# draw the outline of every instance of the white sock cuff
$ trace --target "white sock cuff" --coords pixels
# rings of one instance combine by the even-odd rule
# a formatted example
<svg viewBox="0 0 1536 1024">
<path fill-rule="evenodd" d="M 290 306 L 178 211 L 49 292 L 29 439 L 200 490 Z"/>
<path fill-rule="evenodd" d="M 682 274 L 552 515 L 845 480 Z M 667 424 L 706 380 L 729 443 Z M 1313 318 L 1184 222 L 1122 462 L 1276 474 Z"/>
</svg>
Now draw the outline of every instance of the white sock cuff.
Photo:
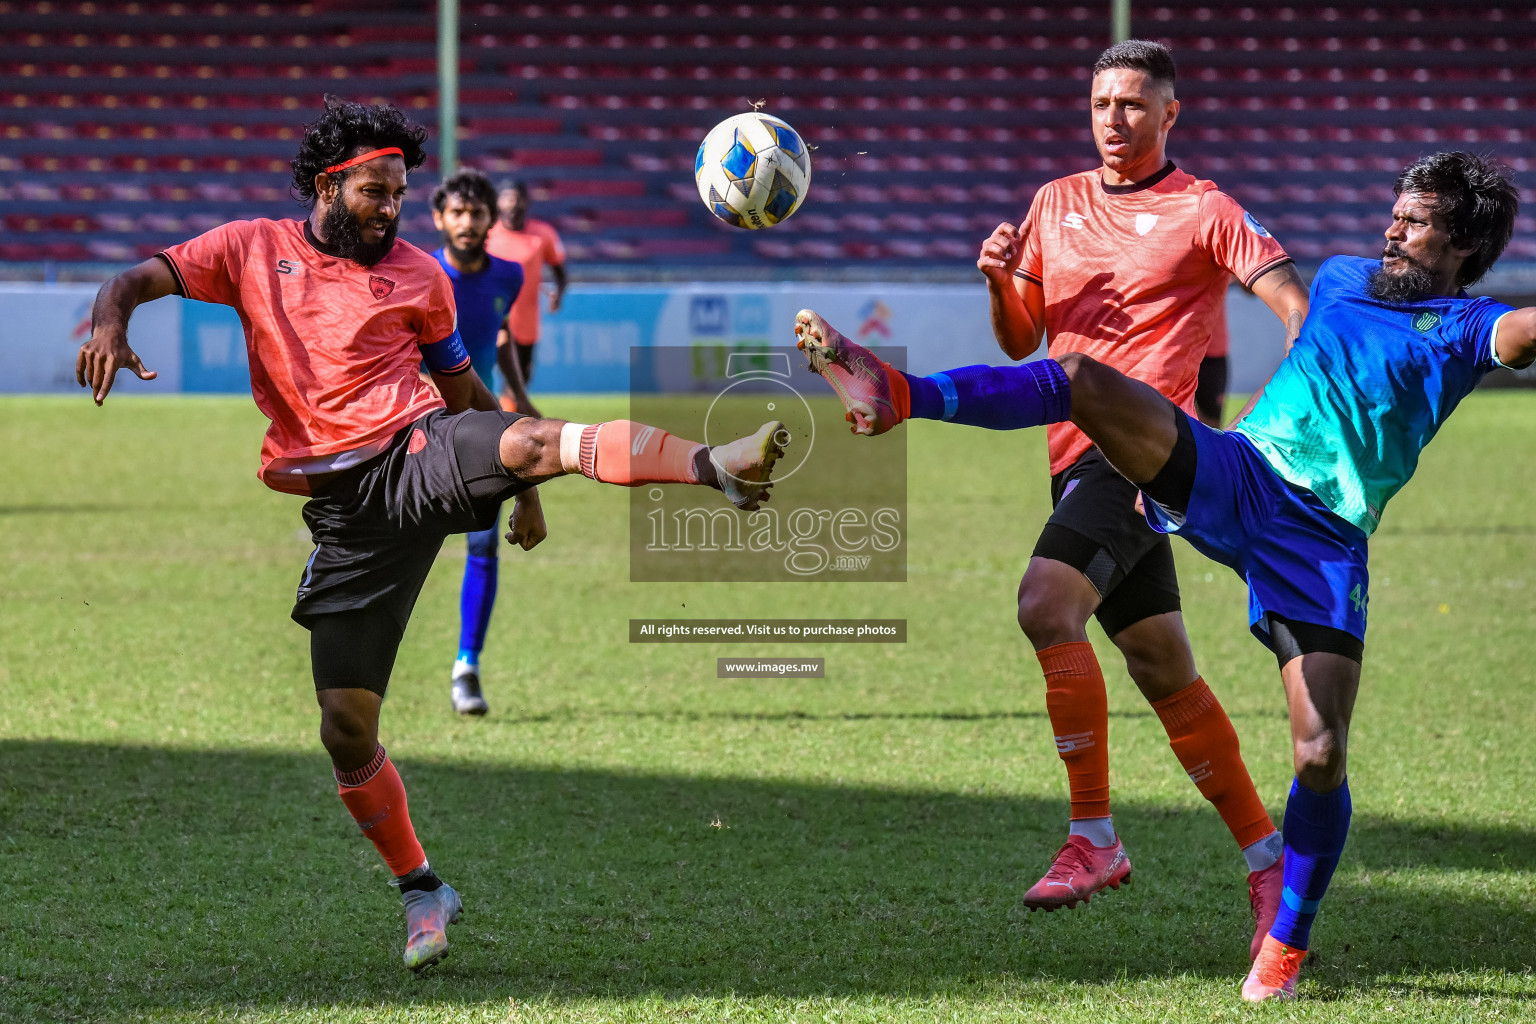
<svg viewBox="0 0 1536 1024">
<path fill-rule="evenodd" d="M 1087 838 L 1095 846 L 1101 848 L 1113 846 L 1117 838 L 1112 823 L 1112 817 L 1073 819 L 1069 821 L 1069 834 Z"/>
<path fill-rule="evenodd" d="M 1242 852 L 1250 872 L 1266 870 L 1281 858 L 1284 849 L 1282 833 L 1278 830 L 1244 848 Z"/>
<path fill-rule="evenodd" d="M 581 474 L 580 454 L 582 433 L 588 425 L 571 422 L 567 422 L 562 426 L 560 440 L 560 457 L 562 468 L 567 474 Z"/>
</svg>

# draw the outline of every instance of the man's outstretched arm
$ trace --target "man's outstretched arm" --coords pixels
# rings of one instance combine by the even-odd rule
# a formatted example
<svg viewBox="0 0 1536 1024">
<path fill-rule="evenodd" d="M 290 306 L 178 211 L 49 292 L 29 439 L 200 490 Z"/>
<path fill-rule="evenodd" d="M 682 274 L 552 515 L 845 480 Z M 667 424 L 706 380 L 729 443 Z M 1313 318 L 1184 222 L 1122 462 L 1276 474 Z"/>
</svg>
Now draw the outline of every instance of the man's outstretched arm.
<svg viewBox="0 0 1536 1024">
<path fill-rule="evenodd" d="M 1308 291 L 1294 263 L 1286 262 L 1268 271 L 1253 282 L 1251 290 L 1286 326 L 1285 350 L 1288 354 L 1291 346 L 1299 335 L 1309 308 L 1309 298 Z"/>
<path fill-rule="evenodd" d="M 92 311 L 92 335 L 82 346 L 77 357 L 77 381 L 81 387 L 91 387 L 95 404 L 100 406 L 112 388 L 117 370 L 127 368 L 142 380 L 153 380 L 158 374 L 146 368 L 127 342 L 127 326 L 132 313 L 138 305 L 179 292 L 176 278 L 164 260 L 154 257 L 110 279 L 98 291 Z"/>
<path fill-rule="evenodd" d="M 449 374 L 433 370 L 431 376 L 434 384 L 446 402 L 448 412 L 455 413 L 471 409 L 486 411 L 496 411 L 499 407 L 493 395 L 475 370 L 471 368 L 459 373 Z"/>
<path fill-rule="evenodd" d="M 1536 361 L 1536 307 L 1528 307 L 1507 313 L 1499 320 L 1494 343 L 1495 351 L 1499 360 L 1504 366 L 1516 369 L 1526 368 Z"/>
<path fill-rule="evenodd" d="M 1252 290 L 1286 326 L 1286 332 L 1282 359 L 1287 355 L 1299 335 L 1309 308 L 1309 294 L 1294 263 L 1288 262 L 1272 269 L 1254 281 Z M 1229 428 L 1242 420 L 1251 412 L 1264 389 L 1262 385 L 1249 398 L 1242 409 L 1231 421 Z"/>
</svg>

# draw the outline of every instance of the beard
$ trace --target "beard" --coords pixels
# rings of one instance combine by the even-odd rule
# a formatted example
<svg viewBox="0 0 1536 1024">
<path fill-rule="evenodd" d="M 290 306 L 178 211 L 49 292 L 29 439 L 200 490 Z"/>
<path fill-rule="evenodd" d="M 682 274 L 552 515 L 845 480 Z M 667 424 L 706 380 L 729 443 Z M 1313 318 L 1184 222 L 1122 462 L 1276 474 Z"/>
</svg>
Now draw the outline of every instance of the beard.
<svg viewBox="0 0 1536 1024">
<path fill-rule="evenodd" d="M 1372 271 L 1367 283 L 1367 289 L 1370 296 L 1379 301 L 1402 304 L 1418 301 L 1433 294 L 1437 276 L 1427 267 L 1411 258 L 1399 247 L 1390 242 L 1383 251 L 1383 257 L 1394 256 L 1404 259 L 1404 265 L 1398 270 L 1388 271 L 1384 265 Z"/>
<path fill-rule="evenodd" d="M 381 240 L 373 244 L 363 241 L 358 219 L 343 202 L 336 202 L 328 209 L 323 222 L 327 243 L 335 249 L 339 257 L 355 262 L 364 267 L 372 267 L 388 255 L 395 241 L 399 226 L 399 216 L 390 221 Z"/>
<path fill-rule="evenodd" d="M 455 262 L 461 265 L 471 265 L 478 264 L 486 254 L 485 239 L 483 235 L 478 241 L 465 248 L 458 247 L 452 240 L 445 237 L 445 245 L 449 253 Z"/>
</svg>

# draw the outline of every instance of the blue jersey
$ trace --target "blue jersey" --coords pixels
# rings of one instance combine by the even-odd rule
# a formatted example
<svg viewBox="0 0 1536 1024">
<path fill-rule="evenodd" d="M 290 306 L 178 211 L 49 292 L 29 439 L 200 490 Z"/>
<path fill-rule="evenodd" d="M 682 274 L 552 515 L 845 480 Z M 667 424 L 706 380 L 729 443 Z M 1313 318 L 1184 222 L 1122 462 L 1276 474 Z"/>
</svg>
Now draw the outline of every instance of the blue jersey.
<svg viewBox="0 0 1536 1024">
<path fill-rule="evenodd" d="M 1309 312 L 1301 333 L 1250 414 L 1237 426 L 1283 480 L 1313 492 L 1332 512 L 1370 535 L 1378 525 L 1383 508 L 1414 473 L 1421 452 L 1457 405 L 1498 362 L 1493 343 L 1497 321 L 1513 308 L 1488 298 L 1434 296 L 1410 303 L 1390 303 L 1371 298 L 1366 283 L 1380 261 L 1340 256 L 1325 261 L 1312 284 Z"/>
<path fill-rule="evenodd" d="M 494 388 L 493 372 L 497 364 L 496 347 L 498 332 L 505 322 L 507 314 L 522 288 L 523 272 L 521 265 L 487 254 L 488 266 L 475 274 L 463 274 L 450 264 L 444 248 L 432 253 L 445 271 L 453 287 L 458 316 L 458 330 L 475 370 L 488 387 Z"/>
</svg>

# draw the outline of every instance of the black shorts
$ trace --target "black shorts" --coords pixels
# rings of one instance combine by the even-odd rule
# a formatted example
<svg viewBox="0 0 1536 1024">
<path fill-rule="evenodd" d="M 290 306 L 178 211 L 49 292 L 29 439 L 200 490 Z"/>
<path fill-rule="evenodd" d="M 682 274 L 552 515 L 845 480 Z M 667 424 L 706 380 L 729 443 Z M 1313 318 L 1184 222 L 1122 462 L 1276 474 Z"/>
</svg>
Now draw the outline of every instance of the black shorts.
<svg viewBox="0 0 1536 1024">
<path fill-rule="evenodd" d="M 1223 418 L 1223 405 L 1228 383 L 1229 367 L 1227 356 L 1205 356 L 1199 367 L 1196 390 L 1194 398 L 1195 406 L 1202 420 L 1219 425 Z"/>
<path fill-rule="evenodd" d="M 386 452 L 331 479 L 305 505 L 302 513 L 315 547 L 301 578 L 292 617 L 307 629 L 316 616 L 378 607 L 385 610 L 404 628 L 441 545 L 448 535 L 491 528 L 501 502 L 532 485 L 511 476 L 500 463 L 499 440 L 506 426 L 522 416 L 518 413 L 471 411 L 452 414 L 437 409 L 398 432 Z"/>
<path fill-rule="evenodd" d="M 1043 529 L 1032 554 L 1067 564 L 1081 571 L 1100 594 L 1101 602 L 1094 614 L 1109 637 L 1146 618 L 1182 609 L 1170 538 L 1151 529 L 1134 505 L 1139 489 L 1118 473 L 1096 448 L 1092 448 L 1052 480 L 1053 512 Z"/>
</svg>

